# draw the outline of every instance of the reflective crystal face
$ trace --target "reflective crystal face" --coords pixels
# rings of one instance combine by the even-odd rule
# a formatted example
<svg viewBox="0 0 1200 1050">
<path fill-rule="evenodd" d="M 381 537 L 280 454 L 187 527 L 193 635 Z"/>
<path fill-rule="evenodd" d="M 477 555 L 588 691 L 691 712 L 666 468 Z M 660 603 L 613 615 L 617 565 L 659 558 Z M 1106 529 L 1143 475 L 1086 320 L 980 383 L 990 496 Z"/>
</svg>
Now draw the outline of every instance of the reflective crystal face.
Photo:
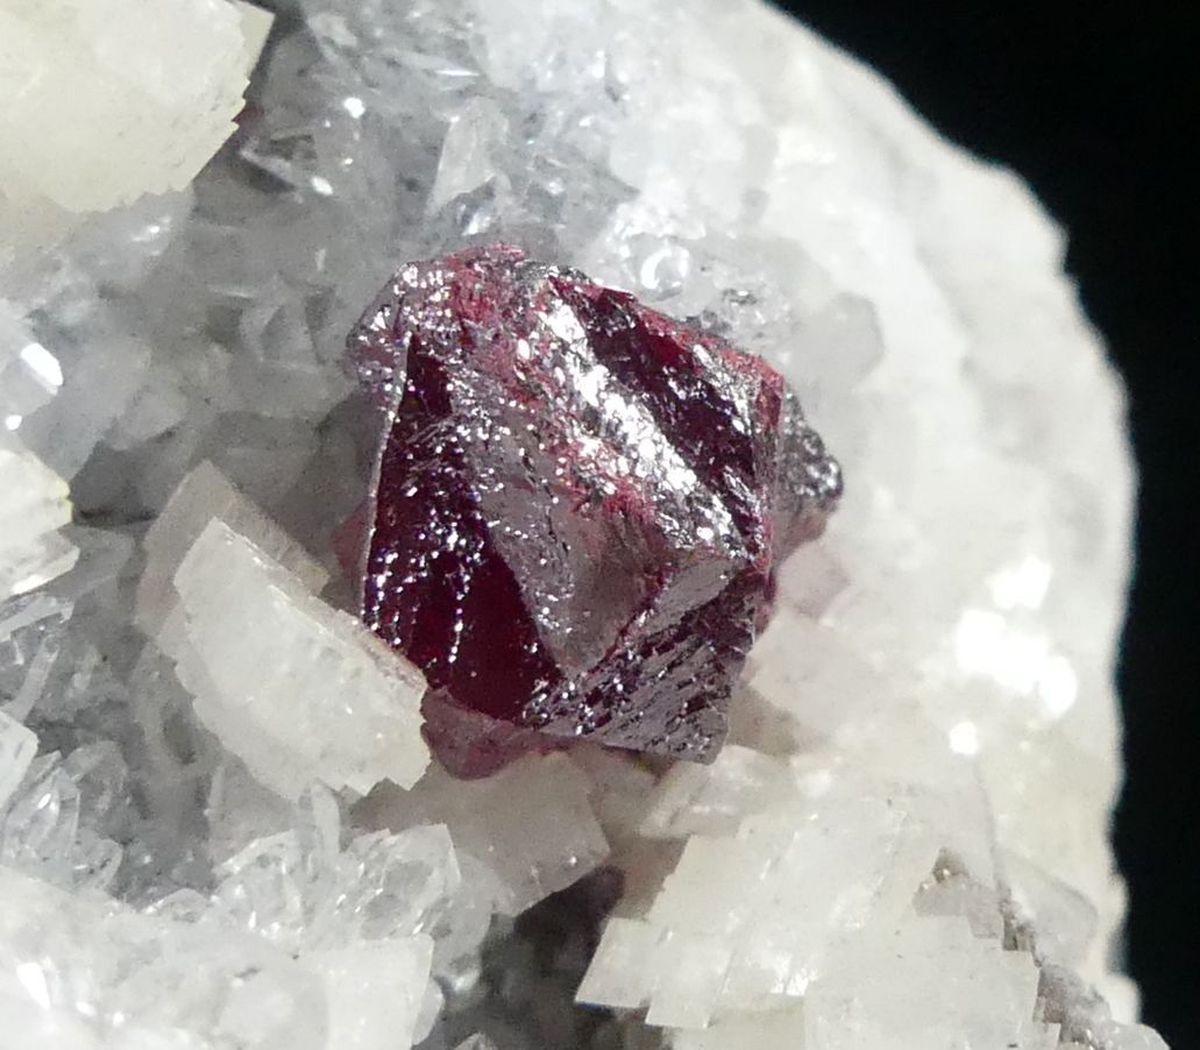
<svg viewBox="0 0 1200 1050">
<path fill-rule="evenodd" d="M 701 761 L 712 759 L 726 733 L 728 697 L 756 631 L 767 621 L 776 563 L 798 543 L 819 533 L 840 492 L 840 474 L 779 374 L 758 358 L 646 308 L 627 294 L 598 286 L 580 274 L 532 262 L 516 249 L 498 245 L 404 267 L 389 284 L 352 335 L 349 345 L 361 375 L 388 410 L 371 509 L 360 615 L 372 630 L 422 668 L 431 686 L 428 711 L 436 748 L 461 773 L 485 772 L 487 744 L 538 733 L 558 738 L 590 736 L 613 746 Z"/>
</svg>

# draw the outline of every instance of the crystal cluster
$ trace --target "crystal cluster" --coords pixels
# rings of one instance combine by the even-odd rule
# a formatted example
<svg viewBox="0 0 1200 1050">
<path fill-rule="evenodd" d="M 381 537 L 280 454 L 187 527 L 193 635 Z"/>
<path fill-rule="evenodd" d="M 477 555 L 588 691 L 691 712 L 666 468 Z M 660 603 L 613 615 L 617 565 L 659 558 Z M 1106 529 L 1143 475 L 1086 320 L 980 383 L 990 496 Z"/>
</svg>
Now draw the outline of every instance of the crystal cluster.
<svg viewBox="0 0 1200 1050">
<path fill-rule="evenodd" d="M 25 417 L 45 405 L 56 394 L 64 379 L 56 357 L 36 341 L 7 303 L 0 299 L 0 491 L 6 495 L 0 509 L 0 600 L 35 589 L 70 568 L 78 554 L 76 549 L 58 530 L 72 519 L 68 488 L 66 482 L 38 459 L 15 435 Z"/>
<path fill-rule="evenodd" d="M 350 787 L 362 795 L 385 776 L 409 788 L 422 774 L 429 758 L 419 735 L 418 705 L 425 683 L 414 669 L 390 656 L 349 616 L 330 608 L 313 594 L 326 582 L 327 572 L 231 485 L 209 462 L 203 462 L 185 478 L 144 539 L 148 559 L 138 583 L 137 618 L 144 629 L 157 635 L 159 647 L 174 660 L 177 675 L 194 696 L 194 713 L 207 728 L 222 738 L 261 782 L 286 799 L 296 799 L 314 777 L 333 788 Z"/>
<path fill-rule="evenodd" d="M 0 7 L 0 135 L 6 145 L 0 164 L 0 268 L 14 245 L 44 242 L 48 230 L 68 229 L 78 220 L 73 216 L 127 203 L 144 194 L 184 188 L 232 131 L 232 121 L 241 108 L 247 76 L 271 21 L 260 9 L 223 0 L 48 0 L 38 3 L 7 0 Z"/>
<path fill-rule="evenodd" d="M 383 1048 L 410 1044 L 420 1024 L 427 1030 L 436 1014 L 424 1005 L 437 930 L 441 948 L 472 950 L 482 931 L 465 928 L 448 914 L 461 880 L 445 828 L 417 828 L 403 836 L 373 835 L 356 837 L 343 851 L 339 843 L 336 800 L 314 796 L 301 829 L 257 840 L 219 866 L 211 896 L 183 889 L 140 912 L 95 897 L 70 895 L 9 869 L 0 868 L 5 908 L 0 916 L 1 1002 L 21 1039 L 12 1046 L 258 1046 Z M 379 900 L 397 903 L 381 909 Z"/>
<path fill-rule="evenodd" d="M 768 615 L 776 564 L 800 541 L 818 534 L 841 489 L 840 474 L 777 372 L 715 336 L 675 323 L 625 294 L 528 259 L 520 250 L 500 245 L 403 268 L 369 310 L 349 343 L 369 388 L 388 406 L 363 577 L 363 620 L 376 634 L 422 667 L 432 691 L 430 704 L 450 705 L 484 741 L 498 722 L 504 739 L 520 726 L 553 737 L 586 737 L 652 754 L 711 761 L 726 735 L 728 696 L 756 632 Z M 487 750 L 483 742 L 454 739 L 443 748 L 445 756 Z"/>
<path fill-rule="evenodd" d="M 646 1008 L 646 1022 L 676 1028 L 675 1047 L 791 1046 L 801 1032 L 805 1048 L 969 1046 L 1057 1047 L 1063 1030 L 1040 988 L 1035 957 L 1021 946 L 987 831 L 987 802 L 967 761 L 949 754 L 930 733 L 920 769 L 911 769 L 886 752 L 886 738 L 831 752 L 817 747 L 788 761 L 732 744 L 709 770 L 677 768 L 663 778 L 641 811 L 635 833 L 646 839 L 683 844 L 677 862 L 650 900 L 629 903 L 608 925 L 579 994 L 584 1001 L 625 1008 Z M 902 717 L 919 722 L 920 712 L 906 708 Z"/>
<path fill-rule="evenodd" d="M 217 0 L 34 4 L 0 0 L 1 248 L 0 342 L 0 1043 L 10 1047 L 362 1050 L 512 1050 L 635 1047 L 810 1050 L 992 1046 L 1021 1050 L 1161 1050 L 1112 951 L 1125 904 L 1106 835 L 1118 770 L 1112 656 L 1128 566 L 1131 477 L 1119 389 L 1061 271 L 1062 239 L 1014 176 L 964 157 L 915 120 L 876 77 L 756 0 L 286 0 L 258 64 L 269 16 Z M 826 533 L 775 568 L 774 612 L 733 687 L 726 744 L 711 765 L 637 758 L 583 741 L 468 783 L 430 762 L 420 735 L 455 709 L 419 704 L 426 674 L 354 621 L 359 599 L 337 567 L 335 535 L 371 490 L 380 418 L 344 373 L 345 335 L 398 264 L 501 243 L 629 294 L 712 341 L 756 352 L 790 383 L 852 481 Z M 249 66 L 255 66 L 235 136 L 185 185 L 230 128 Z M 517 666 L 490 673 L 497 696 L 516 682 Z"/>
</svg>

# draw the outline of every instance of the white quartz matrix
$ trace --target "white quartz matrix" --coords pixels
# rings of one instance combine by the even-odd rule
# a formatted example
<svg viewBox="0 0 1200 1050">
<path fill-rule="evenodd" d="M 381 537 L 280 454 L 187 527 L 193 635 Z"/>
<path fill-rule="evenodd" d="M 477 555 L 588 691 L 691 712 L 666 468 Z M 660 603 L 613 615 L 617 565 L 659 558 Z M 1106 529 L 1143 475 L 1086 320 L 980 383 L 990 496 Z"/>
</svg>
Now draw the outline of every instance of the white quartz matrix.
<svg viewBox="0 0 1200 1050">
<path fill-rule="evenodd" d="M 0 1050 L 879 1050 L 1164 1050 L 1160 1037 L 1136 1024 L 1137 992 L 1119 970 L 1124 893 L 1107 837 L 1120 771 L 1113 660 L 1129 565 L 1132 476 L 1120 388 L 1062 270 L 1063 238 L 1018 178 L 942 142 L 876 75 L 755 0 L 282 0 L 270 12 L 224 0 L 0 0 Z M 461 784 L 431 762 L 420 733 L 421 676 L 358 627 L 334 536 L 366 494 L 373 434 L 341 363 L 345 332 L 388 275 L 403 261 L 504 240 L 723 333 L 786 372 L 845 471 L 847 494 L 826 535 L 783 567 L 777 616 L 751 653 L 729 743 L 713 766 L 669 766 L 590 746 L 525 759 L 488 781 Z"/>
</svg>

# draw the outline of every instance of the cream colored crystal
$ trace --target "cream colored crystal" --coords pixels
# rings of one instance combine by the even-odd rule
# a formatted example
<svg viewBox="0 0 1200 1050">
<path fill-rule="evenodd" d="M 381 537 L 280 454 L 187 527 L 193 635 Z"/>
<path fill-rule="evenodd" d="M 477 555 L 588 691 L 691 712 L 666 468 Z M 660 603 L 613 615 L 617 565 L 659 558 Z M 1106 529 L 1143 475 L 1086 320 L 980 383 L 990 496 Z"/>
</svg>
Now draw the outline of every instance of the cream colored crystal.
<svg viewBox="0 0 1200 1050">
<path fill-rule="evenodd" d="M 0 157 L 0 193 L 14 212 L 45 201 L 70 213 L 104 210 L 146 194 L 185 187 L 231 132 L 246 83 L 241 18 L 225 0 L 5 0 L 0 6 L 0 134 L 6 146 Z"/>
<path fill-rule="evenodd" d="M 244 69 L 247 75 L 251 73 L 257 63 L 270 34 L 274 23 L 274 14 L 247 0 L 231 0 L 240 17 L 240 23 L 243 40 L 243 57 Z"/>
<path fill-rule="evenodd" d="M 136 614 L 138 624 L 149 633 L 156 633 L 168 621 L 178 602 L 173 577 L 185 555 L 210 521 L 219 519 L 291 573 L 310 591 L 318 592 L 328 579 L 328 573 L 291 537 L 272 521 L 210 462 L 204 461 L 192 469 L 179 485 L 143 540 L 148 560 L 137 585 Z"/>
<path fill-rule="evenodd" d="M 37 751 L 37 738 L 33 732 L 4 712 L 0 710 L 0 815 L 20 785 Z"/>
<path fill-rule="evenodd" d="M 581 1000 L 621 1008 L 647 1007 L 646 1023 L 681 1030 L 676 1046 L 796 1047 L 812 1050 L 919 1050 L 960 1045 L 1049 1047 L 1053 1033 L 1035 1022 L 1039 972 L 1030 954 L 1002 950 L 1001 896 L 990 851 L 985 797 L 972 786 L 971 768 L 962 760 L 932 751 L 917 782 L 898 776 L 898 763 L 868 740 L 852 750 L 810 752 L 789 765 L 733 745 L 710 767 L 672 770 L 648 800 L 643 832 L 689 836 L 680 859 L 640 918 L 612 918 L 578 994 Z M 711 1028 L 712 1036 L 689 1033 Z"/>
<path fill-rule="evenodd" d="M 205 528 L 174 575 L 183 622 L 174 655 L 180 680 L 194 695 L 197 715 L 262 783 L 285 797 L 294 798 L 314 779 L 363 794 L 385 778 L 406 789 L 418 780 L 429 762 L 428 751 L 420 735 L 419 702 L 426 686 L 420 674 L 398 655 L 388 652 L 351 617 L 330 608 L 312 594 L 303 581 L 221 521 L 213 520 Z"/>
</svg>

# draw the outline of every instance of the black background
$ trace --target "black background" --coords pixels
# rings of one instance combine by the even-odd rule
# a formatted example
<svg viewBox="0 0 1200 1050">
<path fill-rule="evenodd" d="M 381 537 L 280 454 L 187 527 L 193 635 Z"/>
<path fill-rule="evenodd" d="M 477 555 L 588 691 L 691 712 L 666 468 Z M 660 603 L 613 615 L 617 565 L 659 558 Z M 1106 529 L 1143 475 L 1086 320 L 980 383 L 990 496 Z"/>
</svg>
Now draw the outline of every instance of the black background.
<svg viewBox="0 0 1200 1050">
<path fill-rule="evenodd" d="M 1200 745 L 1200 360 L 1196 253 L 1200 219 L 1192 197 L 1200 192 L 1200 56 L 1200 4 L 1073 2 L 924 4 L 857 0 L 785 0 L 782 5 L 835 42 L 877 67 L 943 134 L 1025 176 L 1070 236 L 1068 268 L 1078 279 L 1085 308 L 1104 335 L 1129 385 L 1132 434 L 1141 474 L 1137 571 L 1123 647 L 1121 680 L 1126 722 L 1127 783 L 1115 825 L 1117 850 L 1132 893 L 1127 964 L 1143 988 L 1145 1016 L 1177 1050 L 1200 1049 L 1200 774 L 1193 757 Z"/>
</svg>

